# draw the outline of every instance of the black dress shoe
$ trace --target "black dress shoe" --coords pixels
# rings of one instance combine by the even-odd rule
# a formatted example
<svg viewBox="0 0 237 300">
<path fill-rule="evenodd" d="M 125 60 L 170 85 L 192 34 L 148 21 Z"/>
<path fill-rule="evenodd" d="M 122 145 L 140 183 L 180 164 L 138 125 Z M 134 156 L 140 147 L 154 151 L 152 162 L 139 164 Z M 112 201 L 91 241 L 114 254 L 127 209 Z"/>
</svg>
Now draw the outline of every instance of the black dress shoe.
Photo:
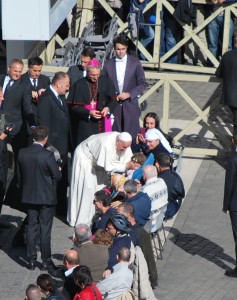
<svg viewBox="0 0 237 300">
<path fill-rule="evenodd" d="M 42 262 L 42 266 L 41 270 L 45 271 L 52 270 L 56 270 L 58 269 L 55 265 L 51 259 L 49 260 L 43 260 Z"/>
<path fill-rule="evenodd" d="M 57 269 L 49 269 L 48 272 L 52 277 L 58 278 L 65 279 L 65 273 L 64 275 L 65 270 L 63 266 L 59 266 L 59 267 L 56 266 Z"/>
<path fill-rule="evenodd" d="M 229 277 L 237 278 L 237 268 L 236 268 L 232 270 L 227 270 L 224 274 Z"/>
<path fill-rule="evenodd" d="M 29 270 L 35 270 L 36 264 L 36 260 L 30 260 L 29 265 Z"/>
</svg>

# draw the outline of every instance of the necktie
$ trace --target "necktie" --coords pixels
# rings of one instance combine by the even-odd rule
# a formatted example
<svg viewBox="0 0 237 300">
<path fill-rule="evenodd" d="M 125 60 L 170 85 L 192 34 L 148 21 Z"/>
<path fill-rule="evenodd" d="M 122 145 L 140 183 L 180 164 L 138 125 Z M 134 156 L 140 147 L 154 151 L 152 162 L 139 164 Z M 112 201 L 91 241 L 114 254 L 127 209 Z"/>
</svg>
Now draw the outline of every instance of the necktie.
<svg viewBox="0 0 237 300">
<path fill-rule="evenodd" d="M 37 79 L 33 79 L 33 85 L 34 91 L 37 91 L 37 85 L 36 82 L 37 84 Z"/>
<path fill-rule="evenodd" d="M 8 81 L 8 85 L 7 83 L 4 93 L 4 95 L 7 93 L 14 81 L 11 79 Z"/>
<path fill-rule="evenodd" d="M 59 102 L 61 105 L 62 107 L 63 105 L 63 103 L 61 98 L 59 94 L 57 97 Z"/>
</svg>

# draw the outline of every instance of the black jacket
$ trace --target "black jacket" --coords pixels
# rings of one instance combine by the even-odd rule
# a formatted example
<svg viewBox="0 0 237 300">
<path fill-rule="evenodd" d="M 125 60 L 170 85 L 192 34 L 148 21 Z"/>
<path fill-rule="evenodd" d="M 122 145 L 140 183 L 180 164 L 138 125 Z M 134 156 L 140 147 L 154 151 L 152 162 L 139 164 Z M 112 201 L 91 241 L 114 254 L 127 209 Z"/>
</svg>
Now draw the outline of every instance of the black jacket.
<svg viewBox="0 0 237 300">
<path fill-rule="evenodd" d="M 69 147 L 71 143 L 70 124 L 68 109 L 63 96 L 61 98 L 63 105 L 61 105 L 52 90 L 48 87 L 42 96 L 40 97 L 38 105 L 38 121 L 40 125 L 48 126 L 49 130 L 49 135 L 47 144 L 54 146 L 58 150 L 61 155 L 67 154 Z"/>
<path fill-rule="evenodd" d="M 53 153 L 46 149 L 42 146 L 38 144 L 34 144 L 29 147 L 21 149 L 19 153 L 18 159 L 17 172 L 18 181 L 22 189 L 22 203 L 34 204 L 47 205 L 56 205 L 57 201 L 56 191 L 57 183 L 61 177 L 61 173 L 54 157 Z"/>
</svg>

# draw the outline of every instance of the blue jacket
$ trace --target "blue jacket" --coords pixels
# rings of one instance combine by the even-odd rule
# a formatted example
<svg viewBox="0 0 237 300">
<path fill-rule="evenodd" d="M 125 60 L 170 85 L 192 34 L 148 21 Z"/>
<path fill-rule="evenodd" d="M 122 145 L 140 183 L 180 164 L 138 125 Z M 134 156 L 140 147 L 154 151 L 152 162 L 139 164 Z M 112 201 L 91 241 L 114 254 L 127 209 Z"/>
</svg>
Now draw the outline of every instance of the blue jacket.
<svg viewBox="0 0 237 300">
<path fill-rule="evenodd" d="M 142 227 L 145 225 L 149 218 L 151 213 L 151 201 L 149 197 L 146 193 L 140 192 L 139 191 L 136 195 L 130 198 L 128 198 L 127 202 L 132 204 L 135 210 L 134 215 L 136 222 Z"/>
<path fill-rule="evenodd" d="M 118 252 L 121 248 L 125 247 L 129 249 L 131 248 L 131 237 L 126 234 L 125 234 L 113 238 L 113 242 L 110 248 L 109 249 L 109 255 L 108 264 L 106 269 L 110 269 L 111 271 L 113 270 L 113 266 L 117 264 L 117 260 L 116 255 L 117 257 Z"/>
</svg>

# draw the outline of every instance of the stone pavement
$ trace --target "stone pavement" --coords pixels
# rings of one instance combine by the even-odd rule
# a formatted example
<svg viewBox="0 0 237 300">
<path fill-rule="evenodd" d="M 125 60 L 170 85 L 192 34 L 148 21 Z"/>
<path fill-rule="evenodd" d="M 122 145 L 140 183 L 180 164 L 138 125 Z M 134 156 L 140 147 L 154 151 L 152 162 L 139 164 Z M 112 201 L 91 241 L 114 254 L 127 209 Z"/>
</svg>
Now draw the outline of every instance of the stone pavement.
<svg viewBox="0 0 237 300">
<path fill-rule="evenodd" d="M 157 262 L 159 277 L 159 287 L 154 291 L 159 299 L 236 299 L 237 287 L 235 280 L 227 278 L 223 275 L 226 268 L 234 267 L 234 246 L 229 217 L 221 212 L 222 205 L 224 178 L 224 166 L 225 158 L 219 158 L 215 160 L 211 158 L 206 158 L 201 162 L 200 158 L 185 158 L 183 166 L 182 175 L 188 193 L 180 212 L 174 222 L 165 224 L 167 231 L 173 226 L 164 247 L 163 259 Z M 28 284 L 33 283 L 41 272 L 37 267 L 35 271 L 28 271 L 25 249 L 11 247 L 11 242 L 25 214 L 4 206 L 2 213 L 1 220 L 11 223 L 11 228 L 0 233 L 0 299 L 20 300 L 24 298 L 25 290 Z M 73 229 L 55 217 L 53 226 L 52 239 L 52 247 L 53 259 L 56 264 L 62 264 L 63 254 L 72 244 L 69 238 L 73 233 Z M 172 97 L 170 113 L 171 123 L 171 135 L 179 131 L 184 125 L 184 121 L 191 121 L 194 116 L 193 110 L 172 90 Z M 191 94 L 197 104 L 203 107 L 218 91 L 216 84 L 190 83 L 181 83 L 183 87 Z M 221 147 L 215 137 L 208 135 L 208 128 L 204 126 L 200 128 L 194 128 L 192 132 L 186 135 L 182 141 L 184 145 L 200 146 L 207 145 L 211 147 Z M 161 118 L 163 89 L 159 89 L 159 93 L 155 94 L 149 99 L 147 107 L 143 115 L 149 111 L 158 112 Z M 63 283 L 58 281 L 58 287 Z M 224 112 L 227 119 L 228 113 Z"/>
</svg>

